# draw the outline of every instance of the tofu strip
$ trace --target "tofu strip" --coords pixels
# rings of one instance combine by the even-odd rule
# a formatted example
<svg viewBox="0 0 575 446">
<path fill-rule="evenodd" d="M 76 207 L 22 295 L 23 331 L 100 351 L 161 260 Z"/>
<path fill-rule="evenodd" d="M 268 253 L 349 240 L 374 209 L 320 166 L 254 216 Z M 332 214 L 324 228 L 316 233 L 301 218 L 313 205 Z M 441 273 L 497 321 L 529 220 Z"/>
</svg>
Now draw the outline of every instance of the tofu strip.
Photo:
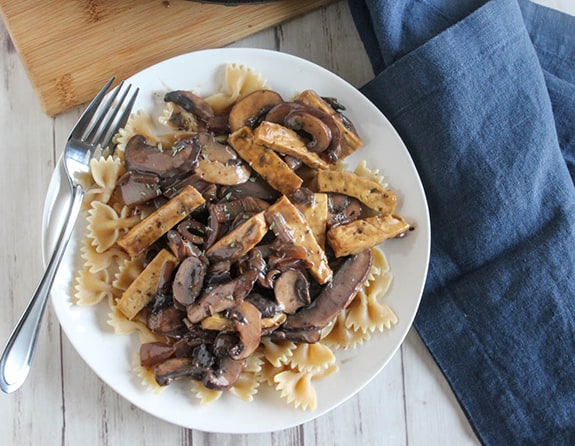
<svg viewBox="0 0 575 446">
<path fill-rule="evenodd" d="M 273 214 L 278 213 L 289 228 L 291 236 L 295 245 L 304 248 L 307 254 L 307 259 L 310 271 L 314 277 L 320 284 L 324 284 L 330 281 L 333 276 L 333 272 L 330 267 L 324 250 L 319 245 L 309 224 L 307 223 L 302 214 L 289 200 L 286 196 L 283 196 L 265 211 L 268 221 L 273 221 Z"/>
<path fill-rule="evenodd" d="M 356 198 L 372 209 L 383 214 L 389 214 L 393 213 L 396 207 L 397 201 L 395 194 L 377 182 L 350 172 L 338 171 L 333 170 L 325 171 L 318 171 L 317 178 L 317 185 L 320 192 L 331 192 L 343 194 Z"/>
<path fill-rule="evenodd" d="M 327 238 L 330 245 L 333 249 L 336 257 L 341 257 L 358 253 L 364 250 L 377 245 L 387 239 L 392 238 L 404 233 L 409 230 L 410 226 L 400 215 L 389 215 L 375 216 L 363 219 L 357 220 L 347 224 L 340 225 L 330 229 L 327 234 Z"/>
<path fill-rule="evenodd" d="M 118 245 L 124 249 L 130 256 L 135 257 L 143 252 L 156 241 L 198 207 L 205 202 L 201 194 L 192 186 L 187 186 L 177 195 L 133 227 L 117 241 Z"/>
<path fill-rule="evenodd" d="M 253 132 L 248 127 L 243 127 L 230 135 L 228 139 L 229 143 L 236 151 L 269 185 L 283 194 L 289 195 L 297 190 L 302 185 L 303 181 L 298 175 L 294 173 L 278 154 L 272 150 L 254 142 Z"/>
</svg>

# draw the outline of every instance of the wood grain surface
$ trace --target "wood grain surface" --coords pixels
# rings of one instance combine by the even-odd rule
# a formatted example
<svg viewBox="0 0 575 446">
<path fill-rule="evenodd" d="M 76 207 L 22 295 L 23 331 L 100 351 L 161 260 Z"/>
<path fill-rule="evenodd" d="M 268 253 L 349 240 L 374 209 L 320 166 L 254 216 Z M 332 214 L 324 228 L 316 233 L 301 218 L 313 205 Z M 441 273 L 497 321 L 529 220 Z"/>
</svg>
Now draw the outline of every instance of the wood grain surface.
<svg viewBox="0 0 575 446">
<path fill-rule="evenodd" d="M 0 9 L 14 45 L 18 51 L 44 111 L 52 116 L 88 101 L 112 75 L 125 78 L 144 68 L 167 58 L 195 50 L 220 47 L 329 3 L 334 0 L 309 0 L 305 1 L 283 0 L 260 5 L 224 6 L 181 0 L 72 0 L 47 1 L 27 0 L 0 0 Z"/>
</svg>

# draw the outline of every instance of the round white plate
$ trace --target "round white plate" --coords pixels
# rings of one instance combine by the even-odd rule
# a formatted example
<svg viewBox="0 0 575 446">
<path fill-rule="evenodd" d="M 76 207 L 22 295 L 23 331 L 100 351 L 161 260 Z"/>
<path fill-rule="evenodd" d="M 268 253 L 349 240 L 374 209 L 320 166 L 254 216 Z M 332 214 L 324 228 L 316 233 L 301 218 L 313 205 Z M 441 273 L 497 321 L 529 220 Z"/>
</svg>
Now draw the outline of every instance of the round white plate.
<svg viewBox="0 0 575 446">
<path fill-rule="evenodd" d="M 303 411 L 287 404 L 274 389 L 263 384 L 253 402 L 245 402 L 231 395 L 225 395 L 213 404 L 202 407 L 189 391 L 185 382 L 172 384 L 159 395 L 142 386 L 132 366 L 139 344 L 137 336 L 116 336 L 107 324 L 108 307 L 104 304 L 94 307 L 81 307 L 74 305 L 72 298 L 75 274 L 79 266 L 80 230 L 73 235 L 52 291 L 52 304 L 61 325 L 76 350 L 99 377 L 130 402 L 156 417 L 184 427 L 219 433 L 250 433 L 280 430 L 309 421 L 336 407 L 364 387 L 390 360 L 401 344 L 411 326 L 418 307 L 427 272 L 430 244 L 430 226 L 426 201 L 421 183 L 408 152 L 394 129 L 378 109 L 352 86 L 332 73 L 310 62 L 284 53 L 255 49 L 218 49 L 190 53 L 156 64 L 127 80 L 141 89 L 135 109 L 152 110 L 160 104 L 164 93 L 169 90 L 188 89 L 202 95 L 209 95 L 220 87 L 224 65 L 231 63 L 242 64 L 262 74 L 269 87 L 277 91 L 287 99 L 306 89 L 315 89 L 320 95 L 335 97 L 346 107 L 346 115 L 353 121 L 365 143 L 364 147 L 346 161 L 351 169 L 364 158 L 370 168 L 378 168 L 398 197 L 398 210 L 416 229 L 405 238 L 386 241 L 383 245 L 394 277 L 392 285 L 384 300 L 398 316 L 398 324 L 388 331 L 374 334 L 370 340 L 356 349 L 337 352 L 339 371 L 325 379 L 314 382 L 318 398 L 317 410 Z M 46 199 L 43 219 L 44 259 L 54 245 L 70 192 L 60 164 L 54 172 Z"/>
</svg>

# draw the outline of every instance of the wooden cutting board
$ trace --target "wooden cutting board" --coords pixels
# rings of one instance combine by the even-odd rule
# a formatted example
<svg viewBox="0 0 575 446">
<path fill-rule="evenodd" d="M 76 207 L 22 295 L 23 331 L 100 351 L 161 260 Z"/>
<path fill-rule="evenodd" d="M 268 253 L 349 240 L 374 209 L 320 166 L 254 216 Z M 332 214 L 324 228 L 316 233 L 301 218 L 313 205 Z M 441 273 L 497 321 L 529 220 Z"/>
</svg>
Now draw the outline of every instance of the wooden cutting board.
<svg viewBox="0 0 575 446">
<path fill-rule="evenodd" d="M 52 116 L 89 101 L 112 74 L 118 79 L 123 79 L 159 61 L 191 51 L 220 47 L 261 30 L 330 3 L 335 0 L 283 0 L 260 5 L 227 6 L 206 4 L 181 0 L 0 0 L 0 9 L 14 44 L 23 62 L 45 112 Z"/>
</svg>

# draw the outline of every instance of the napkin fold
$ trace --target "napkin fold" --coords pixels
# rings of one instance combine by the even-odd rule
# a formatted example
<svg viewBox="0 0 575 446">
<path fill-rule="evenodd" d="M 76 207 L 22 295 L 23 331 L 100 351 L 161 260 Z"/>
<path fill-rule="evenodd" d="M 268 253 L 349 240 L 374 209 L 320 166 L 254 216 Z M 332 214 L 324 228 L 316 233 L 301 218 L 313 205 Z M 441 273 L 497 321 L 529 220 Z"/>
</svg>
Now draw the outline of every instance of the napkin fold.
<svg viewBox="0 0 575 446">
<path fill-rule="evenodd" d="M 485 445 L 575 444 L 575 107 L 575 18 L 523 0 L 349 0 L 352 14 L 377 76 L 361 90 L 382 110 L 400 134 L 412 156 L 422 180 L 430 208 L 432 239 L 430 268 L 415 327 L 447 379 L 479 440 Z"/>
</svg>

